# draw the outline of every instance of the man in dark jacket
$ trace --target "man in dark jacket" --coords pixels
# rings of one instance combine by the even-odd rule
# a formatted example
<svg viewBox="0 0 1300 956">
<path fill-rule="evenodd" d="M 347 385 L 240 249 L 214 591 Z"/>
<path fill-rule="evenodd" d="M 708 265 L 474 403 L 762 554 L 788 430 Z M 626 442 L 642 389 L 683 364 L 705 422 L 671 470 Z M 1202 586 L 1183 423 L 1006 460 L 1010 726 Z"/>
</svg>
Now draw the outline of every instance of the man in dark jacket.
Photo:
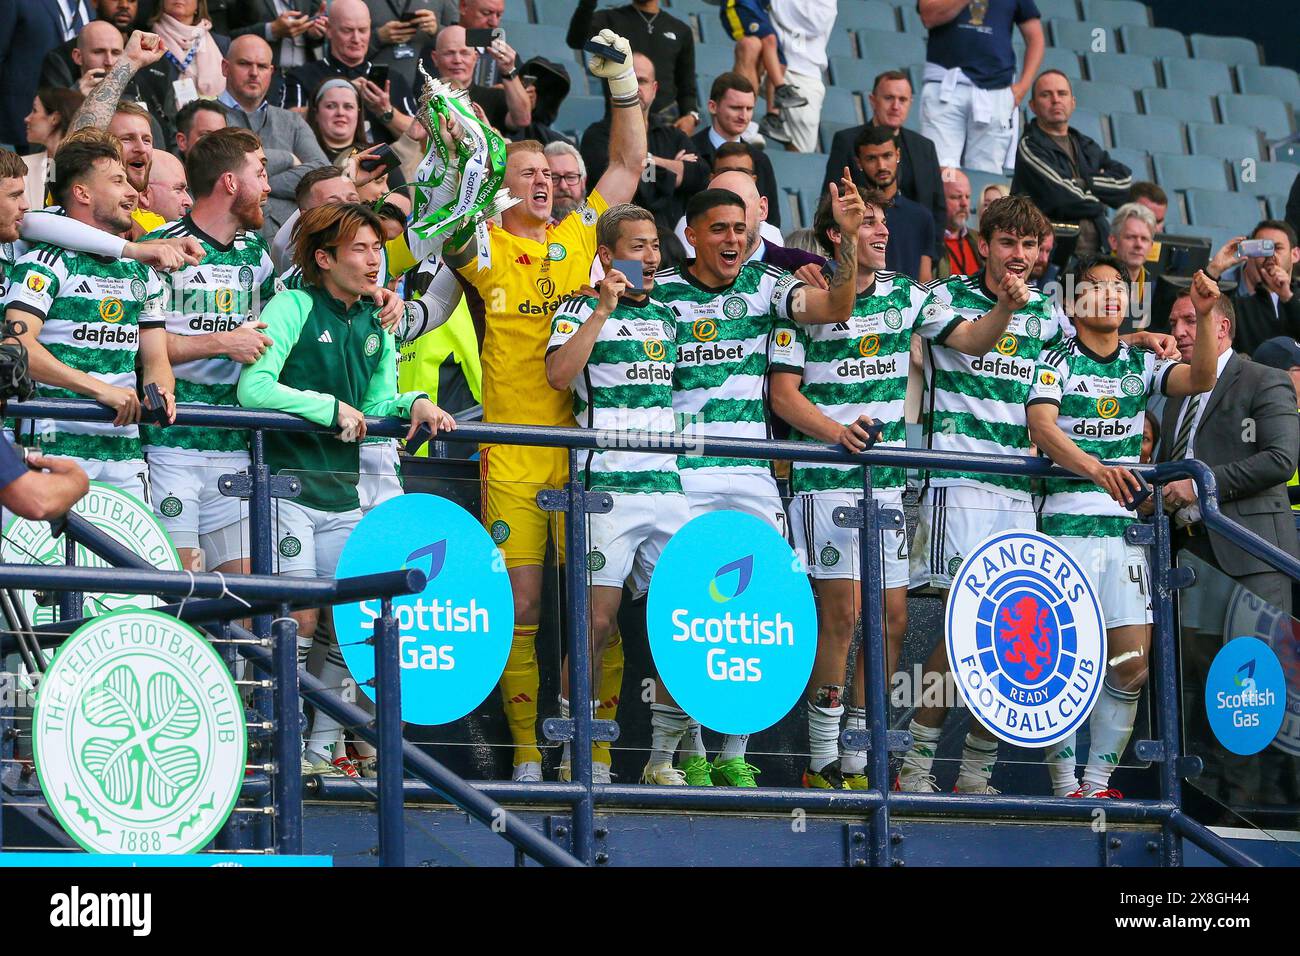
<svg viewBox="0 0 1300 956">
<path fill-rule="evenodd" d="M 833 136 L 821 190 L 824 195 L 830 182 L 838 182 L 845 165 L 854 170 L 860 190 L 869 186 L 858 173 L 854 145 L 864 129 L 872 125 L 887 127 L 893 131 L 900 144 L 901 157 L 897 173 L 898 190 L 907 198 L 930 210 L 934 216 L 937 241 L 933 259 L 937 263 L 944 259 L 943 238 L 948 222 L 944 185 L 934 143 L 920 133 L 904 127 L 913 102 L 913 91 L 908 73 L 892 69 L 878 75 L 867 98 L 872 117 L 867 124 L 839 131 Z"/>
<path fill-rule="evenodd" d="M 1127 201 L 1132 181 L 1129 168 L 1110 158 L 1100 144 L 1068 125 L 1076 106 L 1068 77 L 1056 70 L 1046 70 L 1034 82 L 1030 107 L 1035 116 L 1020 139 L 1011 192 L 1028 196 L 1053 223 L 1079 224 L 1080 232 L 1075 250 L 1078 255 L 1090 255 L 1106 248 L 1108 208 L 1116 208 Z"/>
<path fill-rule="evenodd" d="M 1233 303 L 1237 318 L 1234 348 L 1243 355 L 1253 355 L 1256 348 L 1266 340 L 1279 335 L 1300 338 L 1300 285 L 1293 274 L 1300 256 L 1296 233 L 1288 222 L 1280 220 L 1266 220 L 1259 223 L 1250 234 L 1250 239 L 1269 240 L 1274 243 L 1274 254 L 1270 257 L 1246 259 L 1239 254 L 1239 246 L 1244 237 L 1234 238 L 1220 248 L 1206 268 L 1207 275 L 1216 280 L 1234 266 L 1244 263 Z"/>
<path fill-rule="evenodd" d="M 718 75 L 711 86 L 708 107 L 713 122 L 691 136 L 696 156 L 712 168 L 716 151 L 724 142 L 737 142 L 751 121 L 756 100 L 754 88 L 747 79 L 734 71 Z M 760 150 L 753 152 L 758 192 L 768 200 L 769 210 L 766 221 L 779 229 L 781 225 L 781 198 L 771 160 Z"/>
</svg>

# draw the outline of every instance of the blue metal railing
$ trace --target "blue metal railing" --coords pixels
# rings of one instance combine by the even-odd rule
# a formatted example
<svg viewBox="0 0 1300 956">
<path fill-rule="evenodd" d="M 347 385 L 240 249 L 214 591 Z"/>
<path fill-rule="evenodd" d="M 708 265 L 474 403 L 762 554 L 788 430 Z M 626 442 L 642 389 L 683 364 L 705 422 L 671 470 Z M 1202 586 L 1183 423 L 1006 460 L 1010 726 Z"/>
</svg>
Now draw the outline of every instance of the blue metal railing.
<svg viewBox="0 0 1300 956">
<path fill-rule="evenodd" d="M 250 515 L 253 576 L 225 576 L 229 592 L 254 603 L 254 632 L 281 653 L 269 653 L 256 644 L 240 644 L 239 651 L 261 670 L 276 675 L 279 701 L 254 701 L 280 717 L 298 693 L 380 748 L 379 782 L 318 779 L 312 786 L 322 796 L 374 785 L 381 817 L 380 853 L 385 864 L 403 863 L 401 812 L 404 798 L 429 795 L 400 779 L 395 749 L 400 746 L 406 772 L 483 823 L 501 821 L 504 812 L 493 800 L 534 806 L 560 803 L 572 807 L 572 850 L 578 862 L 602 863 L 594 845 L 596 805 L 743 810 L 824 809 L 869 815 L 870 862 L 891 865 L 890 809 L 923 815 L 951 813 L 955 806 L 946 795 L 890 793 L 887 788 L 889 751 L 903 742 L 888 729 L 879 529 L 899 517 L 883 513 L 872 493 L 872 466 L 1027 476 L 1070 476 L 1044 459 L 937 453 L 919 449 L 881 448 L 854 455 L 836 445 L 626 433 L 522 425 L 464 424 L 439 440 L 568 448 L 571 477 L 565 489 L 567 553 L 586 554 L 586 494 L 577 465 L 577 450 L 616 446 L 622 449 L 728 457 L 865 464 L 863 494 L 854 521 L 861 529 L 863 636 L 868 694 L 869 791 L 756 790 L 593 785 L 591 775 L 592 721 L 587 708 L 573 709 L 573 783 L 466 782 L 400 737 L 400 706 L 395 693 L 378 692 L 375 720 L 285 661 L 294 653 L 294 634 L 273 633 L 270 614 L 286 618 L 290 607 L 339 602 L 316 597 L 317 592 L 358 587 L 358 579 L 309 583 L 325 586 L 310 594 L 293 593 L 307 581 L 267 578 L 272 567 L 271 478 L 262 451 L 264 430 L 319 432 L 328 430 L 281 412 L 180 405 L 176 424 L 250 430 Z M 1191 582 L 1172 565 L 1169 519 L 1158 509 L 1150 524 L 1130 528 L 1130 541 L 1152 548 L 1154 635 L 1153 687 L 1159 740 L 1143 742 L 1142 759 L 1160 763 L 1160 799 L 1105 801 L 1109 819 L 1161 823 L 1164 865 L 1181 865 L 1183 837 L 1225 862 L 1238 865 L 1250 860 L 1182 811 L 1181 780 L 1195 762 L 1181 756 L 1172 593 Z M 1179 477 L 1194 479 L 1205 525 L 1299 581 L 1300 562 L 1224 516 L 1219 510 L 1213 473 L 1198 460 L 1141 468 L 1159 501 L 1162 484 Z M 587 592 L 583 561 L 566 563 L 568 615 L 566 643 L 572 700 L 589 700 Z M 1091 819 L 1095 801 L 1001 795 L 969 795 L 959 804 L 963 816 Z M 205 587 L 191 592 L 189 575 L 181 592 L 161 578 L 132 578 L 144 592 L 196 597 L 176 613 L 196 623 L 224 622 L 249 614 L 248 607 L 223 598 L 208 576 L 194 575 Z M 117 572 L 74 569 L 0 567 L 0 587 L 105 587 L 105 575 L 113 575 L 113 591 L 129 590 Z M 113 412 L 92 402 L 52 399 L 9 405 L 10 414 L 21 417 L 111 422 Z M 512 817 L 501 835 L 535 859 L 548 863 L 573 863 L 573 858 L 522 821 Z M 388 598 L 376 627 L 377 685 L 397 686 L 396 631 Z M 279 843 L 286 851 L 301 846 L 301 789 L 276 793 L 279 828 L 296 823 Z M 141 561 L 108 541 L 86 541 L 85 529 L 74 525 L 69 532 L 115 564 L 131 568 Z M 369 434 L 401 438 L 410 426 L 396 419 L 370 419 Z M 276 740 L 278 760 L 297 747 L 293 734 L 282 729 Z M 254 637 L 227 622 L 227 632 Z"/>
</svg>

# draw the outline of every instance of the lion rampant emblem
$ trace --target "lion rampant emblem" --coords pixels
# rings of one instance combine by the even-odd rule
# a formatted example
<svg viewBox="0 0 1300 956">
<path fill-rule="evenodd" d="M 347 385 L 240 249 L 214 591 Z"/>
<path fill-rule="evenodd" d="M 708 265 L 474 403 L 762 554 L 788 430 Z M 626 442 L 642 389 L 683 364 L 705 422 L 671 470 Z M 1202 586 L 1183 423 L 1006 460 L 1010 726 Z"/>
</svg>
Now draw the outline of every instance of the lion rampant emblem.
<svg viewBox="0 0 1300 956">
<path fill-rule="evenodd" d="M 1041 661 L 1051 659 L 1052 630 L 1047 624 L 1051 609 L 1040 605 L 1034 597 L 1026 595 L 1017 601 L 1013 609 L 1004 607 L 1001 612 L 1001 628 L 998 639 L 1010 645 L 1003 652 L 1004 660 L 1010 663 L 1022 663 L 1026 665 L 1024 678 L 1029 681 L 1037 680 L 1041 676 L 1043 668 Z"/>
</svg>

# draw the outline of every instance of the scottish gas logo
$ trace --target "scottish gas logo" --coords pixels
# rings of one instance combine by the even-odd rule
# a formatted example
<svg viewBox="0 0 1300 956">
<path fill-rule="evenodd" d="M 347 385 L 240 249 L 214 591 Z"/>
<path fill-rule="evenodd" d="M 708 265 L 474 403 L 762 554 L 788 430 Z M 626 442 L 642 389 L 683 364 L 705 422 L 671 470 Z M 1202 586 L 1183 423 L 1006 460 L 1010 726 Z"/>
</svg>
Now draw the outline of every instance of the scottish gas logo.
<svg viewBox="0 0 1300 956">
<path fill-rule="evenodd" d="M 412 568 L 425 572 L 426 586 L 420 593 L 393 598 L 393 615 L 399 631 L 398 651 L 401 674 L 401 712 L 405 721 L 434 726 L 462 718 L 479 705 L 495 687 L 505 666 L 514 626 L 512 593 L 506 569 L 496 544 L 479 522 L 454 503 L 433 495 L 410 494 L 396 497 L 369 512 L 352 532 L 341 554 L 336 575 L 343 577 Z M 374 645 L 367 643 L 381 614 L 381 602 L 377 599 L 335 608 L 335 624 L 343 657 L 359 687 L 373 699 L 376 691 L 368 683 L 375 675 Z"/>
<path fill-rule="evenodd" d="M 1206 681 L 1205 702 L 1208 720 L 1213 734 L 1228 751 L 1239 755 L 1252 755 L 1265 749 L 1277 736 L 1285 715 L 1286 679 L 1277 656 L 1269 645 L 1255 637 L 1241 636 L 1230 641 L 1219 650 L 1211 664 Z"/>
<path fill-rule="evenodd" d="M 999 738 L 1025 747 L 1047 747 L 1067 737 L 1085 721 L 1094 706 L 1105 670 L 1106 641 L 1102 613 L 1093 583 L 1072 555 L 1056 541 L 1035 531 L 998 532 L 982 541 L 962 563 L 954 576 L 945 622 L 948 655 L 963 699 L 975 718 Z"/>
<path fill-rule="evenodd" d="M 816 612 L 805 568 L 784 539 L 767 524 L 753 516 L 730 510 L 698 515 L 681 528 L 667 544 L 652 576 L 647 606 L 647 627 L 652 654 L 661 679 L 682 708 L 702 724 L 718 732 L 740 734 L 757 732 L 778 722 L 800 700 L 810 675 L 816 647 Z"/>
</svg>

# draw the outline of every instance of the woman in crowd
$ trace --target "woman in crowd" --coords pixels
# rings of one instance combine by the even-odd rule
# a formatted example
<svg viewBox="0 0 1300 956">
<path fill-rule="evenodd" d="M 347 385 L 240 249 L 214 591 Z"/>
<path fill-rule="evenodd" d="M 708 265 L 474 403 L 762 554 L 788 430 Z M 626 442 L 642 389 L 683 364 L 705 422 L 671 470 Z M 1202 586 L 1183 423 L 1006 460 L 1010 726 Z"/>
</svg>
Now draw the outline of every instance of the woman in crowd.
<svg viewBox="0 0 1300 956">
<path fill-rule="evenodd" d="M 31 111 L 25 119 L 27 142 L 40 150 L 24 157 L 28 170 L 26 178 L 26 197 L 31 208 L 38 209 L 45 207 L 48 184 L 53 175 L 52 160 L 69 128 L 73 117 L 85 97 L 77 90 L 42 87 L 36 94 Z"/>
<path fill-rule="evenodd" d="M 161 37 L 166 48 L 162 63 L 169 68 L 173 83 L 177 83 L 177 107 L 196 97 L 217 98 L 225 89 L 225 78 L 222 71 L 223 54 L 229 46 L 229 38 L 214 35 L 206 0 L 162 0 L 159 11 L 149 23 L 150 30 Z"/>
</svg>

